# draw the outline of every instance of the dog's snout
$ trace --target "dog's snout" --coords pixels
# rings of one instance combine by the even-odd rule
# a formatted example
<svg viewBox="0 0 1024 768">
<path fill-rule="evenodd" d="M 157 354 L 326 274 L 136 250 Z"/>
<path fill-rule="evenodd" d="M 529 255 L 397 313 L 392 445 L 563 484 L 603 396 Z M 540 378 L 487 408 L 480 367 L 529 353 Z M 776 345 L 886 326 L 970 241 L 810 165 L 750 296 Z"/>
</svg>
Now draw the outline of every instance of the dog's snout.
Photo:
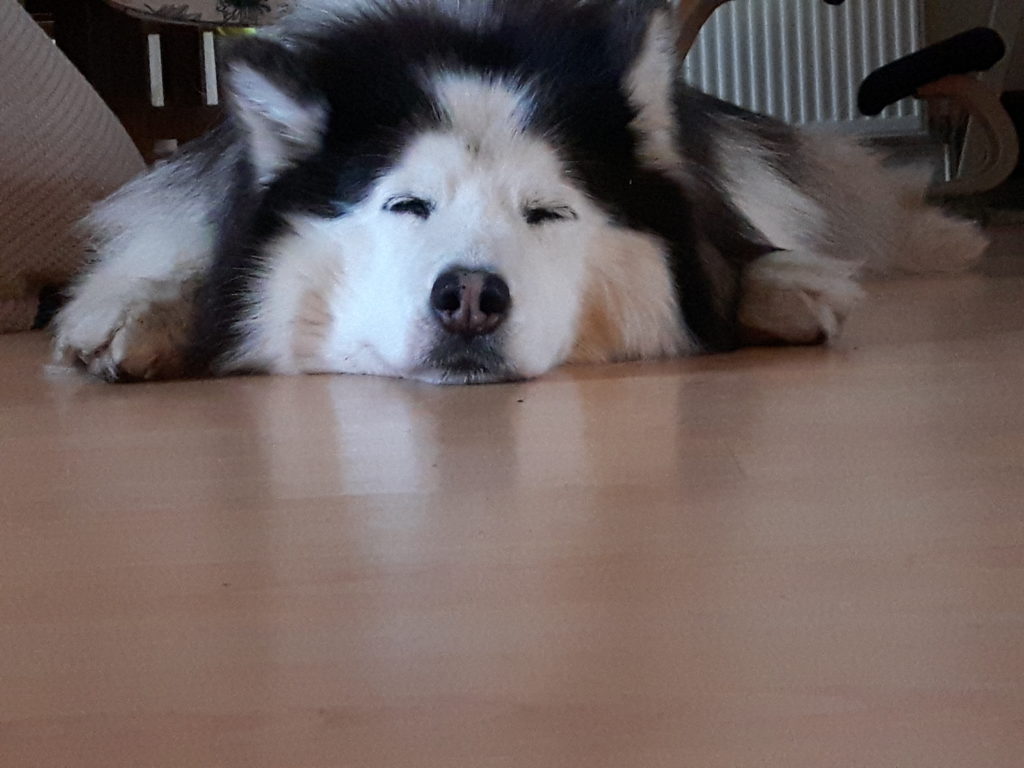
<svg viewBox="0 0 1024 768">
<path fill-rule="evenodd" d="M 486 271 L 454 269 L 441 274 L 435 282 L 431 294 L 431 306 L 443 327 L 450 333 L 469 337 L 490 334 L 498 328 L 507 316 L 511 303 L 511 297 L 508 285 L 500 276 Z"/>
</svg>

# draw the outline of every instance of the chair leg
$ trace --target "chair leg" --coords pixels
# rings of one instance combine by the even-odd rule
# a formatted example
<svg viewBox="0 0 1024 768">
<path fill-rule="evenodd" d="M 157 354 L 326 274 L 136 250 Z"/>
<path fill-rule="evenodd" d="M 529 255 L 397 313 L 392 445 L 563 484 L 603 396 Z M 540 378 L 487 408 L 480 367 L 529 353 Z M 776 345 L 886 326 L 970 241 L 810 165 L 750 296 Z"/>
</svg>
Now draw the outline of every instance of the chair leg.
<svg viewBox="0 0 1024 768">
<path fill-rule="evenodd" d="M 917 96 L 924 99 L 947 98 L 955 100 L 970 114 L 977 144 L 980 149 L 978 157 L 967 172 L 962 168 L 959 177 L 933 187 L 932 193 L 942 196 L 955 196 L 972 194 L 989 190 L 1003 182 L 1015 169 L 1019 155 L 1019 142 L 1014 124 L 1004 108 L 996 91 L 971 77 L 954 74 L 918 89 Z"/>
<path fill-rule="evenodd" d="M 1024 14 L 1017 0 L 992 0 L 992 5 L 987 26 L 1000 34 L 1008 48 L 1002 60 L 990 69 L 979 76 L 980 81 L 991 90 L 999 94 L 1003 92 L 1008 71 L 1014 59 L 1014 48 L 1024 26 Z M 986 127 L 973 120 L 969 122 L 957 170 L 957 176 L 966 178 L 975 176 L 986 163 L 985 153 L 990 145 L 991 136 Z"/>
</svg>

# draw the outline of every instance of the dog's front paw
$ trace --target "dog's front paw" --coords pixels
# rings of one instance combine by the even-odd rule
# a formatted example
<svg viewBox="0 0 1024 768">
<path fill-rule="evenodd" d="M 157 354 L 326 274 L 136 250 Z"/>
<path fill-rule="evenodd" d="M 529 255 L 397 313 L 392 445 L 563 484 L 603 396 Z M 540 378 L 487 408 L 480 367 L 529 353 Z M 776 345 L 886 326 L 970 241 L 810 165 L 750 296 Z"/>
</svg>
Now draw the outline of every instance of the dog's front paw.
<svg viewBox="0 0 1024 768">
<path fill-rule="evenodd" d="M 183 375 L 191 321 L 191 305 L 180 300 L 159 302 L 141 302 L 125 306 L 112 302 L 96 305 L 77 297 L 63 309 L 57 319 L 55 354 L 58 364 L 82 366 L 91 374 L 107 381 L 131 381 L 173 378 Z"/>
<path fill-rule="evenodd" d="M 808 253 L 779 252 L 765 256 L 748 267 L 743 279 L 743 293 L 738 317 L 748 343 L 816 344 L 830 340 L 838 334 L 845 319 L 862 294 L 855 276 L 857 265 Z"/>
</svg>

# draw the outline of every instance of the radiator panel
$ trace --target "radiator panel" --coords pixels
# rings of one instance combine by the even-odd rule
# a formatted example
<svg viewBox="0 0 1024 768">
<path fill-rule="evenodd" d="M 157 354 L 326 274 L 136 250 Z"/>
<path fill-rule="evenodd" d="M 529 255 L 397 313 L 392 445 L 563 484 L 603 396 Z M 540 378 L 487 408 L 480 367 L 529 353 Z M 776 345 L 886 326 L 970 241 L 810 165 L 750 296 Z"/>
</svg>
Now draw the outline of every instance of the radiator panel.
<svg viewBox="0 0 1024 768">
<path fill-rule="evenodd" d="M 920 0 L 850 0 L 837 8 L 816 0 L 735 0 L 721 7 L 701 32 L 684 65 L 684 78 L 702 90 L 734 103 L 793 123 L 867 133 L 917 133 L 923 131 L 923 106 L 910 98 L 888 108 L 878 118 L 861 117 L 856 108 L 856 92 L 863 78 L 873 70 L 923 46 Z"/>
</svg>

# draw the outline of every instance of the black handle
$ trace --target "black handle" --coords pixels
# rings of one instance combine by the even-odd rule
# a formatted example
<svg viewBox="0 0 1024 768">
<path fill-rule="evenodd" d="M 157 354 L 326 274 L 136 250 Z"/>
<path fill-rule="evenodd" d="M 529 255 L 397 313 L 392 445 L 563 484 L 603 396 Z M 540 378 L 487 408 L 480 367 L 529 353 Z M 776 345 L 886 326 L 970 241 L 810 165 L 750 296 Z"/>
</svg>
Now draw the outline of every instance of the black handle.
<svg viewBox="0 0 1024 768">
<path fill-rule="evenodd" d="M 864 115 L 875 116 L 889 105 L 914 94 L 920 87 L 947 76 L 988 70 L 1004 57 L 1007 48 L 1000 35 L 990 28 L 978 27 L 934 44 L 877 69 L 863 81 L 858 94 L 858 108 Z"/>
</svg>

